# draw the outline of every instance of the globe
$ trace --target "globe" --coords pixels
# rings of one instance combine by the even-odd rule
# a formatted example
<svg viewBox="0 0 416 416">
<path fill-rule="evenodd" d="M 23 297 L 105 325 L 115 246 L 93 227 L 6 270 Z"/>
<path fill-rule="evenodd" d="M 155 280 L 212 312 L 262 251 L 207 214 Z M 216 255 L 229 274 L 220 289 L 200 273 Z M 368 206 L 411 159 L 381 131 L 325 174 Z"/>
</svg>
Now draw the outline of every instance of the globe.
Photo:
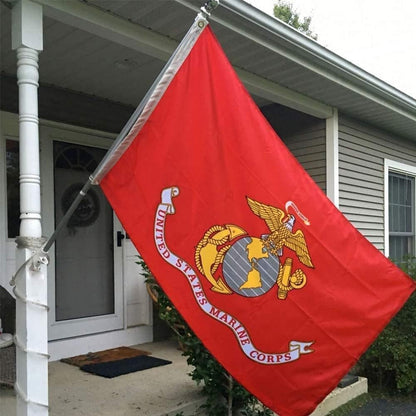
<svg viewBox="0 0 416 416">
<path fill-rule="evenodd" d="M 246 297 L 254 297 L 262 295 L 270 290 L 276 283 L 280 267 L 279 258 L 268 252 L 261 239 L 253 237 L 244 237 L 235 242 L 227 252 L 226 252 L 222 266 L 224 279 L 230 288 L 236 293 Z"/>
</svg>

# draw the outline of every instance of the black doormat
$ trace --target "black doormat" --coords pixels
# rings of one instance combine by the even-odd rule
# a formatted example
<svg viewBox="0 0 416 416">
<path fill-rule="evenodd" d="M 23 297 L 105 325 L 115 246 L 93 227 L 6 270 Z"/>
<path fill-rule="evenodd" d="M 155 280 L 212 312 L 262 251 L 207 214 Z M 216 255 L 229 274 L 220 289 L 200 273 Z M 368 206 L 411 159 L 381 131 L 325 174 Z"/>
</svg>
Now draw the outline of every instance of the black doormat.
<svg viewBox="0 0 416 416">
<path fill-rule="evenodd" d="M 84 371 L 107 378 L 113 378 L 121 375 L 156 367 L 171 364 L 171 361 L 166 360 L 144 355 L 120 360 L 85 365 L 79 368 Z"/>
</svg>

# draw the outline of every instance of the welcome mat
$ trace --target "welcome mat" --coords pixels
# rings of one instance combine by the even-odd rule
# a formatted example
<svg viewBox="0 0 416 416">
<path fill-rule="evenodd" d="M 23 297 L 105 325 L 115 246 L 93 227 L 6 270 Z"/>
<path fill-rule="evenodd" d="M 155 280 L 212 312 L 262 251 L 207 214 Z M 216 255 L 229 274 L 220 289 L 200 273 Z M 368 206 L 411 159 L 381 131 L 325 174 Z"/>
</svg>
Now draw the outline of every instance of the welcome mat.
<svg viewBox="0 0 416 416">
<path fill-rule="evenodd" d="M 93 364 L 84 365 L 80 367 L 83 371 L 108 378 L 113 378 L 122 375 L 155 367 L 171 364 L 171 361 L 145 355 L 119 360 L 104 362 Z"/>
<path fill-rule="evenodd" d="M 115 361 L 144 355 L 148 355 L 151 353 L 149 352 L 133 348 L 123 346 L 121 347 L 115 348 L 96 352 L 92 352 L 82 355 L 61 359 L 61 361 L 66 363 L 80 367 L 87 365 L 100 363 L 104 362 Z"/>
</svg>

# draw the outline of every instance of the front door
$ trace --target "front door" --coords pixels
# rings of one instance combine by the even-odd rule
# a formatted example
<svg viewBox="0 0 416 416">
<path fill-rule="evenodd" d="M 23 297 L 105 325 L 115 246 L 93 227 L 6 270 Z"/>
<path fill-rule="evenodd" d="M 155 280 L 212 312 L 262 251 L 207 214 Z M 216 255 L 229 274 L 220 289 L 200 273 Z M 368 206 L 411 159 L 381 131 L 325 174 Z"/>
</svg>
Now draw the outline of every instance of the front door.
<svg viewBox="0 0 416 416">
<path fill-rule="evenodd" d="M 60 339 L 123 328 L 122 293 L 121 275 L 122 249 L 115 244 L 115 236 L 120 226 L 100 188 L 95 186 L 91 188 L 60 233 L 51 252 L 51 263 L 49 269 L 49 290 L 50 320 L 49 339 Z M 59 140 L 50 140 L 45 143 L 45 150 L 51 157 L 53 162 L 49 163 L 50 179 L 45 186 L 49 188 L 44 191 L 53 194 L 53 208 L 46 222 L 51 223 L 56 227 L 73 200 L 105 154 L 106 150 L 95 146 L 73 143 Z"/>
</svg>

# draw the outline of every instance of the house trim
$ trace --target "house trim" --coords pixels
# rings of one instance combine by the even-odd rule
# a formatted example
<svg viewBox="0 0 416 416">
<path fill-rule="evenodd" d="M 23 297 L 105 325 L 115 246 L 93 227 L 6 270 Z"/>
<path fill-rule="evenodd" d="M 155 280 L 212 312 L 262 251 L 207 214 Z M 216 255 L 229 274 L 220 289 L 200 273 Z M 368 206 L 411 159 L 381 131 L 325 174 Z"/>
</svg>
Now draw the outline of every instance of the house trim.
<svg viewBox="0 0 416 416">
<path fill-rule="evenodd" d="M 335 206 L 339 208 L 339 137 L 338 114 L 337 109 L 333 109 L 333 116 L 326 119 L 326 189 L 328 198 L 332 201 Z"/>
<path fill-rule="evenodd" d="M 276 83 L 239 68 L 234 68 L 237 74 L 249 92 L 260 97 L 310 115 L 319 118 L 324 118 L 332 116 L 332 108 L 318 101 L 282 86 Z"/>
<path fill-rule="evenodd" d="M 215 13 L 209 18 L 219 23 L 269 49 L 280 54 L 309 69 L 363 96 L 413 120 L 416 121 L 416 100 L 403 93 L 322 46 L 311 38 L 295 30 L 287 24 L 262 12 L 253 6 L 240 0 L 221 0 L 221 5 L 234 13 L 255 24 L 259 28 L 286 41 L 288 49 L 277 48 L 272 40 L 267 41 L 260 39 L 258 35 L 254 35 L 218 18 Z M 175 0 L 183 5 L 187 4 L 187 0 Z"/>
<path fill-rule="evenodd" d="M 168 60 L 178 45 L 176 41 L 117 16 L 103 11 L 96 7 L 77 1 L 35 0 L 34 1 L 44 6 L 44 13 L 45 15 L 68 25 L 78 28 L 129 48 L 164 61 Z"/>
<path fill-rule="evenodd" d="M 8 232 L 7 225 L 7 197 L 3 197 L 0 206 L 0 236 L 1 234 L 0 243 L 0 276 L 4 276 L 7 281 L 7 269 L 6 265 L 7 261 L 6 248 L 6 241 Z M 7 196 L 6 183 L 6 163 L 2 162 L 0 164 L 2 167 L 0 171 L 0 195 Z M 6 155 L 6 150 L 5 146 L 7 135 L 3 133 L 3 127 L 1 127 L 0 132 L 0 155 Z M 12 287 L 8 286 L 3 288 L 11 294 L 11 288 Z M 0 286 L 3 280 L 0 277 Z M 1 119 L 0 126 L 3 124 Z M 5 282 L 7 286 L 8 282 Z"/>
<path fill-rule="evenodd" d="M 77 133 L 85 134 L 91 136 L 95 136 L 108 139 L 113 140 L 117 137 L 117 134 L 106 132 L 101 130 L 93 129 L 86 127 L 80 126 L 39 118 L 39 124 L 40 128 L 45 127 L 55 128 L 61 130 L 65 130 L 69 134 L 70 132 Z M 0 114 L 2 126 L 5 134 L 11 136 L 18 137 L 18 115 L 12 112 L 0 110 Z M 4 127 L 8 127 L 5 130 Z"/>
<path fill-rule="evenodd" d="M 12 287 L 9 283 L 16 270 L 15 261 L 15 250 L 16 244 L 14 238 L 8 238 L 7 207 L 7 197 L 2 199 L 0 211 L 0 230 L 1 234 L 0 243 L 0 271 L 2 278 L 0 276 L 0 283 L 9 294 L 13 297 L 15 297 L 12 291 Z M 7 170 L 5 161 L 6 147 L 5 149 L 6 140 L 13 140 L 18 141 L 19 134 L 18 125 L 18 115 L 1 111 L 0 112 L 0 154 L 3 160 L 1 161 L 0 165 L 3 166 L 0 173 L 0 189 L 1 195 L 7 195 Z M 11 258 L 11 253 L 13 253 L 13 264 L 10 264 Z"/>
</svg>

